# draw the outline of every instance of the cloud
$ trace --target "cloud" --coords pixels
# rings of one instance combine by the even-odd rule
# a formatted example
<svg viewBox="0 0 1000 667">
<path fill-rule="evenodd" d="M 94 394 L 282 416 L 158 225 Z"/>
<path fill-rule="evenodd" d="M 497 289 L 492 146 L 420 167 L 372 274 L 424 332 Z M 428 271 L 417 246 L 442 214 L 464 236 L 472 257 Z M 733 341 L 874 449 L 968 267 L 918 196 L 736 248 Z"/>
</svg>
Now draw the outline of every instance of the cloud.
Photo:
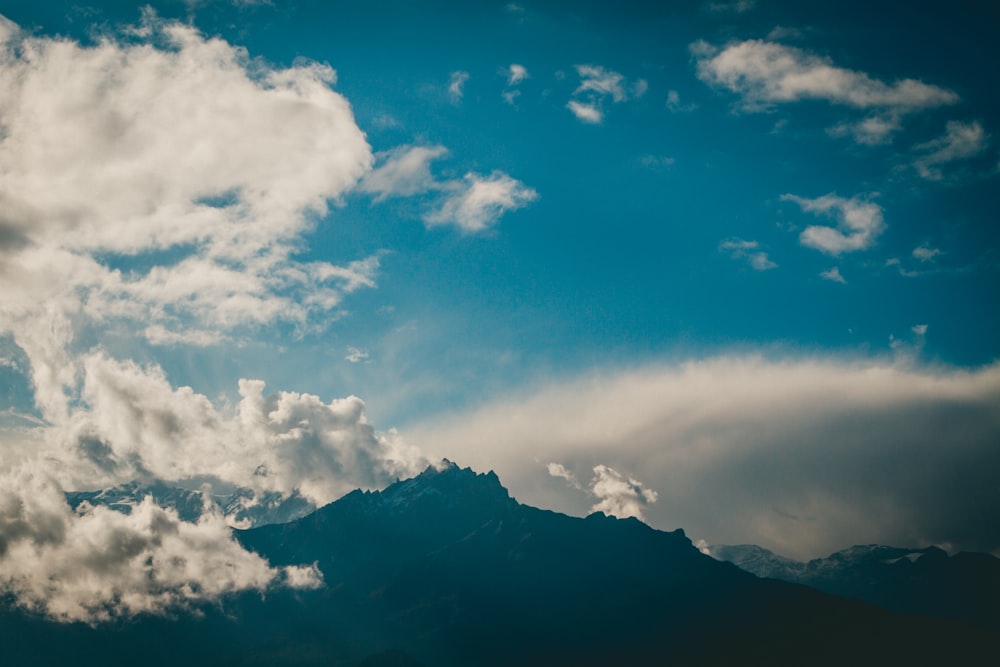
<svg viewBox="0 0 1000 667">
<path fill-rule="evenodd" d="M 911 331 L 918 336 L 924 336 L 928 329 L 928 324 L 918 324 L 911 327 Z"/>
<path fill-rule="evenodd" d="M 447 225 L 455 225 L 465 233 L 474 233 L 484 231 L 494 225 L 502 214 L 508 211 L 520 209 L 538 198 L 537 192 L 516 179 L 496 170 L 489 176 L 485 177 L 472 173 L 466 174 L 463 181 L 451 182 L 452 191 L 437 208 L 424 216 L 424 220 L 428 227 Z"/>
<path fill-rule="evenodd" d="M 591 493 L 599 499 L 591 508 L 592 512 L 600 512 L 621 518 L 633 517 L 643 519 L 644 510 L 649 504 L 657 502 L 658 494 L 654 491 L 643 487 L 642 483 L 630 477 L 626 478 L 612 468 L 604 465 L 598 465 L 593 468 L 594 476 L 590 488 Z"/>
<path fill-rule="evenodd" d="M 835 266 L 828 270 L 824 271 L 819 274 L 823 279 L 833 282 L 844 284 L 847 282 L 840 272 L 839 267 Z"/>
<path fill-rule="evenodd" d="M 604 115 L 600 108 L 595 105 L 581 103 L 571 99 L 567 104 L 567 108 L 580 120 L 585 123 L 592 124 L 599 124 L 603 121 Z"/>
<path fill-rule="evenodd" d="M 930 262 L 942 252 L 937 248 L 932 248 L 924 245 L 916 248 L 912 251 L 912 256 L 916 259 L 922 262 Z"/>
<path fill-rule="evenodd" d="M 723 14 L 742 14 L 752 10 L 756 5 L 756 0 L 734 0 L 729 2 L 708 2 L 705 6 L 709 12 Z"/>
<path fill-rule="evenodd" d="M 369 354 L 367 351 L 354 347 L 348 347 L 347 354 L 344 358 L 347 361 L 351 363 L 358 363 L 365 361 L 369 358 Z"/>
<path fill-rule="evenodd" d="M 516 86 L 529 77 L 528 71 L 523 65 L 517 64 L 512 64 L 503 72 L 507 79 L 507 86 Z"/>
<path fill-rule="evenodd" d="M 670 89 L 668 93 L 666 104 L 667 109 L 673 113 L 683 113 L 693 111 L 697 109 L 697 105 L 693 104 L 681 104 L 679 93 L 675 90 Z"/>
<path fill-rule="evenodd" d="M 448 151 L 444 146 L 434 145 L 432 146 L 401 146 L 376 156 L 378 166 L 364 177 L 358 187 L 359 191 L 376 195 L 376 202 L 394 196 L 410 196 L 422 193 L 435 188 L 437 184 L 430 171 L 430 162 L 447 155 Z"/>
<path fill-rule="evenodd" d="M 860 121 L 854 122 L 842 122 L 829 129 L 829 135 L 836 137 L 851 136 L 857 143 L 870 146 L 888 143 L 894 133 L 901 129 L 901 117 L 899 113 L 890 112 L 873 114 Z"/>
<path fill-rule="evenodd" d="M 948 121 L 944 135 L 926 143 L 916 146 L 915 150 L 922 155 L 915 160 L 913 164 L 920 176 L 929 180 L 941 180 L 943 176 L 940 167 L 956 161 L 968 159 L 980 154 L 988 147 L 990 138 L 980 123 L 976 121 L 965 123 L 958 121 Z"/>
<path fill-rule="evenodd" d="M 561 464 L 550 462 L 546 467 L 549 476 L 564 479 L 570 487 L 585 491 L 591 496 L 597 498 L 597 502 L 592 505 L 590 512 L 602 512 L 610 516 L 621 518 L 633 517 L 643 519 L 645 507 L 657 501 L 658 494 L 633 478 L 624 476 L 613 468 L 602 464 L 593 467 L 593 478 L 585 489 L 571 471 Z"/>
<path fill-rule="evenodd" d="M 289 68 L 275 67 L 218 38 L 206 38 L 189 26 L 159 19 L 149 10 L 121 39 L 107 33 L 92 45 L 28 35 L 7 20 L 0 21 L 0 107 L 5 140 L 0 143 L 0 283 L 0 337 L 11 337 L 26 359 L 36 405 L 44 418 L 3 430 L 0 451 L 0 586 L 22 604 L 61 620 L 97 621 L 137 613 L 160 613 L 241 590 L 319 584 L 314 569 L 276 569 L 235 543 L 223 518 L 210 513 L 191 524 L 146 499 L 127 516 L 104 508 L 69 509 L 62 492 L 140 481 L 240 486 L 257 493 L 300 494 L 318 506 L 357 486 L 378 486 L 409 472 L 422 457 L 393 433 L 379 434 L 366 422 L 363 402 L 354 397 L 324 402 L 314 395 L 287 392 L 265 395 L 262 381 L 241 380 L 238 406 L 218 405 L 189 387 L 173 388 L 161 366 L 122 360 L 91 342 L 139 332 L 152 346 L 215 345 L 256 327 L 284 322 L 298 335 L 332 320 L 346 294 L 374 286 L 381 253 L 343 265 L 295 259 L 306 233 L 368 172 L 374 158 L 346 100 L 332 89 L 336 75 L 329 66 L 301 61 Z M 382 171 L 383 182 L 409 187 Z"/>
<path fill-rule="evenodd" d="M 830 194 L 813 199 L 804 198 L 790 194 L 783 194 L 780 200 L 795 202 L 805 212 L 821 215 L 832 216 L 836 221 L 837 227 L 813 225 L 802 231 L 799 238 L 802 245 L 813 248 L 830 255 L 837 256 L 844 253 L 864 250 L 871 247 L 885 228 L 881 207 L 873 202 L 854 197 L 849 200 Z"/>
<path fill-rule="evenodd" d="M 434 418 L 407 428 L 407 440 L 434 457 L 445 456 L 472 466 L 494 469 L 520 501 L 579 515 L 589 511 L 592 501 L 565 485 L 555 485 L 540 461 L 559 461 L 568 470 L 588 470 L 599 464 L 618 470 L 637 470 L 660 497 L 642 510 L 652 525 L 665 529 L 681 528 L 712 543 L 756 543 L 799 558 L 817 557 L 859 542 L 916 545 L 948 543 L 957 549 L 1000 551 L 1000 528 L 992 519 L 1000 513 L 1000 500 L 994 490 L 1000 470 L 1000 365 L 970 370 L 897 365 L 891 360 L 769 360 L 753 356 L 725 356 L 680 364 L 587 375 L 519 393 L 449 418 Z"/>
<path fill-rule="evenodd" d="M 573 94 L 574 98 L 567 103 L 567 108 L 582 122 L 590 124 L 600 124 L 605 116 L 602 107 L 605 100 L 609 99 L 614 103 L 622 103 L 629 99 L 628 85 L 624 76 L 617 72 L 598 66 L 582 64 L 574 66 L 581 80 Z M 648 89 L 648 82 L 641 79 L 631 85 L 632 97 L 642 97 Z"/>
<path fill-rule="evenodd" d="M 728 253 L 733 259 L 746 259 L 752 268 L 757 271 L 764 271 L 774 269 L 779 266 L 769 258 L 767 253 L 760 250 L 758 242 L 754 241 L 749 241 L 737 238 L 730 238 L 721 242 L 719 246 L 719 251 Z"/>
<path fill-rule="evenodd" d="M 494 225 L 505 212 L 521 208 L 537 198 L 537 193 L 519 181 L 500 171 L 484 176 L 470 172 L 461 180 L 437 180 L 431 173 L 430 162 L 446 155 L 448 151 L 442 146 L 402 146 L 378 155 L 380 164 L 363 179 L 358 187 L 359 191 L 377 195 L 374 201 L 382 201 L 389 197 L 413 196 L 435 191 L 437 195 L 430 211 L 424 214 L 423 219 L 429 227 L 453 224 L 468 233 L 481 232 Z"/>
<path fill-rule="evenodd" d="M 816 99 L 860 109 L 890 109 L 899 112 L 907 112 L 953 104 L 959 100 L 957 93 L 917 80 L 905 79 L 889 84 L 872 78 L 865 73 L 835 66 L 830 59 L 800 49 L 762 40 L 749 40 L 730 44 L 719 50 L 703 42 L 693 44 L 699 78 L 710 85 L 727 89 L 740 95 L 746 110 L 761 110 L 777 103 L 785 103 L 808 99 Z"/>
<path fill-rule="evenodd" d="M 264 590 L 279 583 L 298 588 L 313 588 L 322 584 L 320 574 L 313 566 L 272 568 L 263 559 L 239 546 L 220 514 L 208 511 L 195 523 L 182 522 L 174 510 L 159 508 L 149 497 L 133 507 L 129 514 L 85 505 L 75 512 L 67 505 L 61 489 L 36 468 L 26 466 L 0 477 L 0 583 L 22 606 L 61 621 L 99 622 L 140 613 L 162 613 L 213 600 L 223 594 L 246 590 Z"/>
<path fill-rule="evenodd" d="M 303 263 L 291 259 L 296 245 L 332 201 L 350 189 L 371 165 L 371 153 L 345 99 L 330 88 L 336 76 L 328 66 L 304 62 L 289 68 L 273 68 L 220 39 L 207 39 L 188 26 L 160 20 L 148 12 L 132 36 L 121 42 L 108 36 L 89 48 L 71 41 L 27 36 L 8 25 L 0 65 L 0 83 L 7 92 L 0 102 L 7 140 L 0 144 L 0 225 L 23 240 L 7 251 L 0 273 L 7 288 L 0 295 L 0 331 L 10 332 L 30 359 L 37 404 L 48 419 L 60 420 L 79 369 L 69 355 L 75 330 L 84 324 L 108 328 L 118 323 L 141 323 L 153 342 L 210 344 L 236 329 L 286 320 L 303 331 L 327 317 L 347 293 L 367 283 L 344 283 L 336 267 L 321 262 Z M 116 270 L 122 259 L 146 269 Z"/>
<path fill-rule="evenodd" d="M 464 71 L 454 71 L 450 77 L 448 87 L 449 96 L 453 104 L 457 104 L 463 99 L 464 93 L 464 85 L 470 77 L 469 73 Z"/>
</svg>

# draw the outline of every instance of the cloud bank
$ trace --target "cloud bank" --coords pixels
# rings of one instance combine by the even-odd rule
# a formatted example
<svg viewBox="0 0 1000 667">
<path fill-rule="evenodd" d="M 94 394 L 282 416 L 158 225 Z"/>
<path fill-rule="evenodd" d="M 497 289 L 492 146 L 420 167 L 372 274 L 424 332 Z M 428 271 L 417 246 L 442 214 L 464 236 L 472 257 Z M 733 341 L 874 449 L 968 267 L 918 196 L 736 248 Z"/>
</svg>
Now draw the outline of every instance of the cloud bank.
<svg viewBox="0 0 1000 667">
<path fill-rule="evenodd" d="M 857 543 L 938 544 L 960 549 L 1000 552 L 1000 530 L 993 519 L 1000 511 L 995 479 L 1000 475 L 1000 365 L 973 371 L 922 368 L 886 362 L 771 361 L 757 357 L 722 357 L 677 365 L 579 378 L 499 401 L 469 412 L 407 428 L 407 440 L 428 452 L 496 471 L 521 501 L 582 515 L 590 511 L 591 501 L 576 489 L 554 480 L 551 475 L 579 477 L 599 465 L 637 472 L 658 494 L 658 501 L 642 508 L 651 525 L 666 529 L 683 527 L 691 537 L 757 543 L 798 558 L 811 558 Z M 560 468 L 545 468 L 548 461 L 558 461 Z"/>
</svg>

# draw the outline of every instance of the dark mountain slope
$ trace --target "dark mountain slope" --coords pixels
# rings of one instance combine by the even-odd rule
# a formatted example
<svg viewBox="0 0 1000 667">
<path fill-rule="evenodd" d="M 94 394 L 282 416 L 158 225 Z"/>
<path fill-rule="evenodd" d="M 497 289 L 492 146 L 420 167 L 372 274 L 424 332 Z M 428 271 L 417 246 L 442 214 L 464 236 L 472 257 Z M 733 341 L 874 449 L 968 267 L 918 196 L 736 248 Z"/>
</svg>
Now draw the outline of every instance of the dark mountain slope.
<svg viewBox="0 0 1000 667">
<path fill-rule="evenodd" d="M 7 664 L 154 665 L 387 665 L 436 667 L 641 664 L 656 665 L 835 665 L 936 664 L 975 659 L 996 644 L 994 636 L 957 623 L 898 616 L 861 602 L 833 597 L 802 586 L 762 579 L 700 553 L 681 531 L 659 532 L 634 519 L 619 520 L 599 514 L 580 519 L 521 505 L 511 498 L 493 473 L 481 474 L 449 464 L 376 492 L 354 492 L 300 520 L 238 532 L 238 539 L 276 564 L 317 563 L 327 584 L 320 590 L 303 592 L 281 590 L 231 597 L 195 616 L 185 613 L 173 619 L 146 618 L 93 629 L 78 625 L 57 625 L 8 609 L 0 614 L 0 636 Z"/>
<path fill-rule="evenodd" d="M 927 615 L 970 622 L 993 631 L 1000 631 L 1000 560 L 988 554 L 960 553 L 949 557 L 943 550 L 934 547 L 911 549 L 874 545 L 859 545 L 804 563 L 782 557 L 755 545 L 720 546 L 709 547 L 713 557 L 733 563 L 752 574 L 805 585 L 836 595 L 863 600 L 898 613 Z"/>
</svg>

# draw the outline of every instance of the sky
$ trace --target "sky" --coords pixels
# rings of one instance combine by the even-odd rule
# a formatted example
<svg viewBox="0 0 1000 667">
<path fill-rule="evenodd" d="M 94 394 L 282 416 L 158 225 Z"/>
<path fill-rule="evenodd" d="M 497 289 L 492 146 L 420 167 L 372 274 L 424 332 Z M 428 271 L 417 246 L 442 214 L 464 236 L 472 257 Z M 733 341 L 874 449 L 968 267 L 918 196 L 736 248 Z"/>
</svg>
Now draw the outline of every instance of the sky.
<svg viewBox="0 0 1000 667">
<path fill-rule="evenodd" d="M 300 496 L 319 506 L 355 488 L 379 488 L 445 457 L 484 472 L 492 468 L 519 501 L 582 516 L 592 511 L 635 517 L 710 544 L 755 543 L 802 560 L 868 542 L 1000 553 L 1000 315 L 996 306 L 1000 285 L 1000 92 L 994 84 L 999 12 L 990 2 L 799 3 L 755 0 L 644 3 L 165 0 L 149 3 L 0 1 L 0 333 L 0 584 L 28 606 L 67 621 L 164 610 L 248 587 L 323 585 L 310 567 L 275 569 L 231 540 L 227 518 L 208 512 L 194 525 L 149 500 L 128 516 L 100 508 L 70 509 L 61 494 L 139 481 Z M 106 545 L 125 534 L 134 548 L 110 555 Z M 150 576 L 128 574 L 142 556 Z"/>
</svg>

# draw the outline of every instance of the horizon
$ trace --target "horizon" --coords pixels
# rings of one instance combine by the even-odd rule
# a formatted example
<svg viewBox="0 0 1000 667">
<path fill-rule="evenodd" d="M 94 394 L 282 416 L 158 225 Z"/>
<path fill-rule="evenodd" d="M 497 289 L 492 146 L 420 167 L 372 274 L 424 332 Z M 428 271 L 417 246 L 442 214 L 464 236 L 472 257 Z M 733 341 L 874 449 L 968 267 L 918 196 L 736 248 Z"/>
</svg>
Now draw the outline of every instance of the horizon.
<svg viewBox="0 0 1000 667">
<path fill-rule="evenodd" d="M 619 3 L 394 1 L 335 7 L 319 1 L 155 0 L 145 4 L 12 1 L 0 10 L 0 313 L 0 585 L 42 607 L 64 594 L 112 604 L 88 577 L 133 591 L 151 609 L 161 603 L 127 576 L 128 560 L 92 570 L 65 564 L 83 548 L 95 558 L 118 532 L 213 571 L 226 559 L 239 564 L 214 590 L 243 590 L 285 577 L 310 586 L 308 570 L 280 572 L 236 543 L 224 518 L 182 523 L 152 503 L 132 518 L 70 509 L 63 494 L 135 482 L 249 492 L 247 507 L 271 493 L 321 506 L 356 488 L 379 489 L 444 458 L 496 474 L 519 502 L 579 517 L 598 510 L 713 544 L 755 544 L 802 562 L 860 543 L 1000 554 L 1000 447 L 1000 227 L 999 90 L 990 84 L 996 9 L 982 5 L 847 2 L 820 8 L 767 0 Z M 66 588 L 53 594 L 43 585 L 57 571 Z"/>
</svg>

